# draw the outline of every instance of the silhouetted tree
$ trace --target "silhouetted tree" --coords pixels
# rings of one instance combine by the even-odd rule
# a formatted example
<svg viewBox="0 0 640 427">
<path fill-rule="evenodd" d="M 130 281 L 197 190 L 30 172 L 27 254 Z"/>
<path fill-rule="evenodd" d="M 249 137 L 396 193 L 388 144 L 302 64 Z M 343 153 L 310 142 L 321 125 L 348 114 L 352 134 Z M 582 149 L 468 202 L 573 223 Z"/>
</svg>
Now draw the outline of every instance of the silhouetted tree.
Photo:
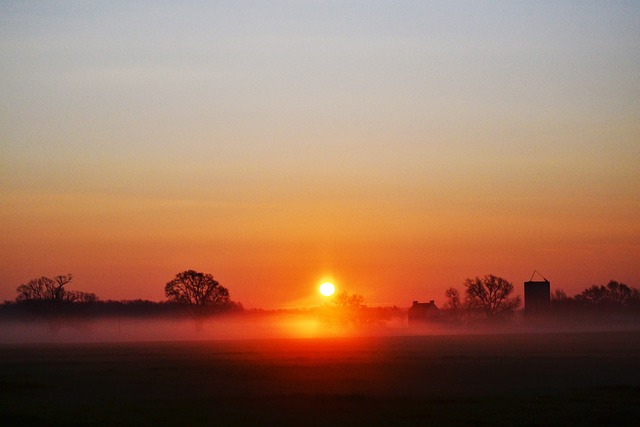
<svg viewBox="0 0 640 427">
<path fill-rule="evenodd" d="M 459 292 L 456 288 L 450 287 L 445 291 L 445 295 L 446 301 L 443 309 L 452 311 L 456 312 L 462 310 L 462 305 Z"/>
<path fill-rule="evenodd" d="M 567 295 L 565 291 L 561 289 L 555 289 L 550 296 L 550 310 L 548 314 L 554 317 L 566 317 L 575 316 L 579 310 L 579 303 L 573 298 Z"/>
<path fill-rule="evenodd" d="M 321 320 L 330 324 L 335 323 L 345 325 L 355 325 L 368 322 L 364 297 L 359 294 L 349 294 L 345 290 L 334 295 L 330 303 L 324 306 L 320 311 Z M 371 319 L 372 323 L 375 320 Z"/>
<path fill-rule="evenodd" d="M 492 318 L 502 315 L 510 315 L 520 306 L 521 302 L 520 297 L 510 297 L 514 288 L 512 283 L 500 277 L 489 274 L 481 278 L 477 277 L 473 279 L 467 278 L 465 282 L 466 303 L 469 310 L 484 312 L 487 318 Z"/>
<path fill-rule="evenodd" d="M 89 293 L 81 291 L 71 290 L 65 292 L 65 297 L 68 302 L 81 303 L 95 303 L 98 299 L 95 293 Z"/>
<path fill-rule="evenodd" d="M 200 330 L 204 318 L 217 308 L 224 307 L 230 303 L 229 292 L 214 279 L 212 275 L 192 270 L 187 270 L 176 275 L 176 277 L 165 285 L 165 294 L 168 300 L 186 306 L 196 323 L 196 328 Z"/>
<path fill-rule="evenodd" d="M 606 287 L 602 286 L 593 285 L 583 291 L 574 298 L 580 302 L 598 305 L 604 304 L 608 299 L 608 293 Z"/>
<path fill-rule="evenodd" d="M 553 293 L 551 295 L 551 301 L 561 303 L 568 300 L 569 298 L 565 291 L 561 289 L 555 289 Z"/>
<path fill-rule="evenodd" d="M 334 300 L 335 305 L 339 308 L 346 309 L 357 309 L 361 308 L 364 304 L 365 299 L 362 295 L 358 294 L 350 294 L 345 291 L 342 291 L 335 295 Z"/>
<path fill-rule="evenodd" d="M 631 288 L 625 284 L 620 283 L 616 281 L 611 281 L 605 286 L 601 285 L 601 286 L 594 285 L 586 289 L 576 296 L 576 300 L 582 303 L 604 306 L 609 306 L 613 307 L 618 306 L 624 306 L 635 300 L 640 298 L 640 292 L 636 288 Z"/>
<path fill-rule="evenodd" d="M 460 293 L 456 288 L 450 287 L 445 292 L 445 296 L 446 300 L 441 310 L 444 315 L 446 319 L 454 321 L 460 321 L 464 310 L 463 302 L 461 302 Z"/>
<path fill-rule="evenodd" d="M 22 284 L 16 288 L 18 295 L 15 301 L 20 304 L 25 305 L 33 312 L 40 315 L 44 315 L 52 332 L 57 332 L 61 326 L 61 316 L 66 313 L 67 314 L 72 303 L 85 303 L 94 302 L 98 299 L 95 294 L 72 290 L 68 290 L 64 287 L 73 280 L 72 274 L 55 276 L 53 279 L 44 276 L 30 280 L 27 284 Z"/>
<path fill-rule="evenodd" d="M 616 281 L 611 281 L 607 284 L 608 298 L 611 303 L 615 305 L 626 305 L 635 297 L 637 297 L 637 289 L 633 289 L 625 284 L 620 283 Z"/>
<path fill-rule="evenodd" d="M 68 293 L 64 286 L 70 282 L 73 278 L 71 274 L 57 276 L 53 279 L 43 276 L 39 278 L 30 280 L 27 284 L 22 284 L 16 288 L 18 295 L 16 299 L 18 301 L 63 301 L 68 299 L 67 293 Z"/>
</svg>

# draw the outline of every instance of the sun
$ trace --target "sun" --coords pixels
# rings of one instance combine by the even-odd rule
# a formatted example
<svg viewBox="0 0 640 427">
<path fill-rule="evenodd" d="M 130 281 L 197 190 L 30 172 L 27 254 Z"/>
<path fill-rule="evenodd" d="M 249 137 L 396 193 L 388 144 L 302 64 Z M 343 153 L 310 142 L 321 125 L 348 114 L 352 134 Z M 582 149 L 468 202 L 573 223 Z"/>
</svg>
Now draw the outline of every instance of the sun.
<svg viewBox="0 0 640 427">
<path fill-rule="evenodd" d="M 335 286 L 330 282 L 325 282 L 320 285 L 319 290 L 319 291 L 323 296 L 328 297 L 334 294 L 335 290 Z"/>
</svg>

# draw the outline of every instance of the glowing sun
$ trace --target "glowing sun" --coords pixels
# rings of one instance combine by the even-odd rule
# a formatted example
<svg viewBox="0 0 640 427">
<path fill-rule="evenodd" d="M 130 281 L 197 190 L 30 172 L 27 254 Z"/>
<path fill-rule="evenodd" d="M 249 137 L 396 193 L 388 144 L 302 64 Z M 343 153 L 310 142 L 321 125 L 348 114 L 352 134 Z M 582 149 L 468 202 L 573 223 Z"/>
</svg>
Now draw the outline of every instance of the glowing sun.
<svg viewBox="0 0 640 427">
<path fill-rule="evenodd" d="M 320 285 L 319 291 L 322 295 L 327 297 L 332 295 L 335 291 L 335 287 L 332 283 L 328 282 L 325 282 Z"/>
</svg>

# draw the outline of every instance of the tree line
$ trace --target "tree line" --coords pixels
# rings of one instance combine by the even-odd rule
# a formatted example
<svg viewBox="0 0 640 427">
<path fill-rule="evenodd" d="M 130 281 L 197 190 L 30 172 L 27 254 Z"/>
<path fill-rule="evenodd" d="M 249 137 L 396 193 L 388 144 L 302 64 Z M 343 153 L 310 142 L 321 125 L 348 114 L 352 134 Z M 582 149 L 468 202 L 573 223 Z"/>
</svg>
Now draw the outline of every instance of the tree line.
<svg viewBox="0 0 640 427">
<path fill-rule="evenodd" d="M 562 289 L 557 289 L 551 294 L 551 315 L 578 315 L 582 314 L 599 315 L 611 317 L 618 317 L 629 315 L 640 314 L 640 289 L 628 286 L 629 285 L 612 280 L 605 285 L 593 285 L 572 297 L 568 296 Z"/>
<path fill-rule="evenodd" d="M 63 321 L 101 317 L 149 317 L 153 316 L 175 318 L 188 317 L 192 319 L 197 330 L 202 329 L 204 321 L 211 316 L 223 313 L 236 313 L 245 311 L 241 303 L 230 300 L 229 290 L 220 284 L 211 274 L 186 269 L 164 285 L 166 301 L 156 302 L 141 299 L 124 301 L 102 300 L 94 294 L 68 289 L 67 285 L 74 279 L 71 274 L 57 276 L 53 278 L 41 277 L 20 285 L 16 289 L 18 295 L 14 301 L 5 301 L 0 316 L 15 318 L 26 315 L 30 318 L 45 320 L 52 332 L 56 332 L 61 328 Z M 327 305 L 307 310 L 307 313 L 328 324 L 352 325 L 379 324 L 392 318 L 401 316 L 401 310 L 396 307 L 367 307 L 363 295 L 343 291 L 336 294 Z M 249 314 L 267 314 L 264 310 L 254 309 Z"/>
<path fill-rule="evenodd" d="M 445 292 L 445 303 L 442 308 L 443 320 L 450 320 L 456 322 L 468 322 L 480 319 L 497 320 L 511 319 L 522 304 L 521 296 L 513 296 L 514 284 L 503 278 L 489 274 L 483 277 L 467 278 L 464 283 L 464 292 L 463 296 L 455 287 L 448 288 Z M 543 314 L 549 318 L 574 317 L 589 317 L 593 318 L 635 316 L 640 315 L 640 290 L 612 280 L 606 285 L 592 285 L 571 298 L 561 289 L 557 289 L 551 294 L 549 307 Z"/>
<path fill-rule="evenodd" d="M 154 302 L 146 300 L 118 301 L 102 301 L 95 294 L 70 289 L 66 286 L 73 281 L 73 274 L 61 275 L 50 278 L 42 276 L 20 285 L 16 289 L 18 294 L 15 301 L 6 301 L 4 305 L 5 313 L 10 316 L 23 314 L 29 317 L 46 320 L 52 332 L 58 332 L 64 320 L 88 316 L 125 316 L 129 317 L 144 316 L 190 316 L 195 322 L 196 328 L 200 329 L 204 320 L 209 316 L 225 312 L 239 311 L 243 309 L 241 304 L 230 299 L 228 289 L 220 285 L 212 275 L 192 270 L 187 270 L 179 273 L 165 285 L 164 292 L 167 300 L 162 302 Z"/>
<path fill-rule="evenodd" d="M 59 330 L 64 319 L 75 318 L 109 316 L 144 317 L 155 316 L 192 318 L 197 329 L 201 329 L 204 321 L 209 317 L 218 314 L 244 311 L 242 304 L 231 300 L 229 290 L 220 284 L 211 274 L 186 269 L 164 285 L 166 301 L 156 302 L 145 300 L 116 301 L 99 299 L 96 294 L 69 289 L 67 285 L 73 281 L 73 274 L 37 278 L 18 286 L 15 301 L 6 301 L 1 312 L 7 317 L 26 316 L 45 320 L 53 332 Z M 453 324 L 489 320 L 510 320 L 522 305 L 521 296 L 513 296 L 514 285 L 504 278 L 489 274 L 482 277 L 468 278 L 464 281 L 464 293 L 453 287 L 446 289 L 445 302 L 436 318 Z M 640 290 L 616 281 L 611 281 L 606 285 L 592 285 L 571 298 L 561 289 L 557 289 L 552 293 L 549 308 L 546 314 L 552 317 L 579 316 L 598 317 L 640 316 Z M 386 309 L 366 307 L 364 296 L 343 291 L 336 294 L 329 303 L 315 311 L 322 321 L 347 325 L 379 324 L 401 315 L 399 308 Z"/>
</svg>

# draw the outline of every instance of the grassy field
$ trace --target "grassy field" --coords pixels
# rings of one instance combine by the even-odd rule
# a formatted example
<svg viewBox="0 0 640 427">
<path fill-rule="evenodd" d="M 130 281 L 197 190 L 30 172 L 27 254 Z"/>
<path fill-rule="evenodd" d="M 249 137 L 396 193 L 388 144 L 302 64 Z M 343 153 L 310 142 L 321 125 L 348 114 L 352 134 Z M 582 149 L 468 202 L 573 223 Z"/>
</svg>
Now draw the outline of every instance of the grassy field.
<svg viewBox="0 0 640 427">
<path fill-rule="evenodd" d="M 547 426 L 552 425 L 640 425 L 640 332 L 510 335 L 420 336 L 167 342 L 111 344 L 0 344 L 0 424 L 4 426 L 43 426 L 270 425 L 336 426 L 345 425 L 505 425 Z"/>
</svg>

